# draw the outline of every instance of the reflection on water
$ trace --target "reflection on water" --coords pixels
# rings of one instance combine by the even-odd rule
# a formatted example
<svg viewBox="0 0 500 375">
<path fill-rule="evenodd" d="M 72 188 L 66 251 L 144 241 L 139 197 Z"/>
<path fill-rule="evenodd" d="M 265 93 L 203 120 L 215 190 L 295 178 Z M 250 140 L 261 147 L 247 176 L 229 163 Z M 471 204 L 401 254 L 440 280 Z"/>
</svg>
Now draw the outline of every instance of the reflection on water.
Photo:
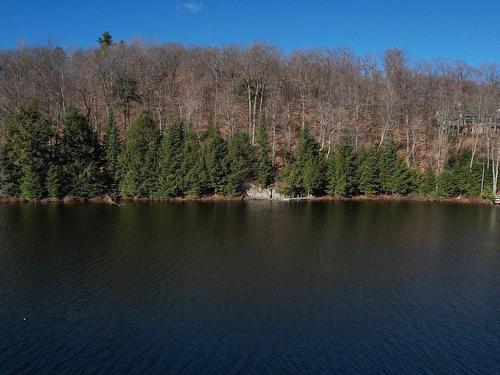
<svg viewBox="0 0 500 375">
<path fill-rule="evenodd" d="M 500 209 L 493 207 L 400 202 L 196 203 L 131 204 L 120 207 L 89 205 L 61 206 L 0 206 L 0 373 L 12 372 L 45 373 L 144 373 L 173 372 L 190 373 L 265 372 L 269 373 L 376 372 L 500 373 L 500 320 Z"/>
</svg>

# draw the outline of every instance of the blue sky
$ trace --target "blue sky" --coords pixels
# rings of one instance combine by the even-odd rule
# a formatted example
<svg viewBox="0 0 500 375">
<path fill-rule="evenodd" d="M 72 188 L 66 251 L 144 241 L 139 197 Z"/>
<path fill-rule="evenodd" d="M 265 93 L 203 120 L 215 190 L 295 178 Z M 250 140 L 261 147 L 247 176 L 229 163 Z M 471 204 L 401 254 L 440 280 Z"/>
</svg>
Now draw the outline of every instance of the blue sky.
<svg viewBox="0 0 500 375">
<path fill-rule="evenodd" d="M 405 48 L 413 59 L 422 59 L 443 57 L 450 60 L 461 59 L 476 66 L 483 62 L 500 61 L 500 0 L 415 0 L 411 1 L 399 0 L 304 1 L 266 0 L 241 1 L 219 0 L 143 0 L 139 1 L 119 0 L 45 0 L 0 0 L 0 49 L 12 48 L 22 42 L 33 44 L 44 44 L 48 42 L 68 48 L 77 48 L 95 45 L 97 37 L 105 30 L 109 30 L 115 40 L 128 40 L 140 38 L 153 42 L 179 42 L 185 44 L 210 45 L 238 44 L 247 45 L 255 41 L 265 41 L 276 45 L 286 52 L 304 48 L 345 46 L 359 53 L 373 53 L 379 55 L 385 48 L 398 47 Z"/>
</svg>

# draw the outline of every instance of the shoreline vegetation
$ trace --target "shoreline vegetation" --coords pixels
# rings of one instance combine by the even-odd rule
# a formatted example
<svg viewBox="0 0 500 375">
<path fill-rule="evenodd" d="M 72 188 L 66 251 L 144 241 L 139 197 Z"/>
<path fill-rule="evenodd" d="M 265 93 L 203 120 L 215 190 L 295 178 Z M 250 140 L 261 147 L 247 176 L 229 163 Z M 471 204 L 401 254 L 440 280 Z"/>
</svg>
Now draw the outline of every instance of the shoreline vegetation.
<svg viewBox="0 0 500 375">
<path fill-rule="evenodd" d="M 259 127 L 256 144 L 252 144 L 247 133 L 237 133 L 224 137 L 216 124 L 203 133 L 196 133 L 181 123 L 172 123 L 161 133 L 147 112 L 142 112 L 121 139 L 111 111 L 107 123 L 104 140 L 100 140 L 93 131 L 87 118 L 71 106 L 60 125 L 47 119 L 34 101 L 30 106 L 9 118 L 3 132 L 3 143 L 0 149 L 0 202 L 32 201 L 68 203 L 82 201 L 113 204 L 119 201 L 204 200 L 229 200 L 254 199 L 292 200 L 399 200 L 480 202 L 494 199 L 491 189 L 493 173 L 472 158 L 473 150 L 465 148 L 452 154 L 441 174 L 437 175 L 429 166 L 423 171 L 416 165 L 408 165 L 402 156 L 400 146 L 393 139 L 377 147 L 368 145 L 355 149 L 351 138 L 347 135 L 342 136 L 337 145 L 327 151 L 322 150 L 306 123 L 300 131 L 297 147 L 285 163 L 278 168 L 271 157 L 270 146 L 265 126 Z"/>
<path fill-rule="evenodd" d="M 26 199 L 15 197 L 0 197 L 0 204 L 31 204 L 44 205 L 59 204 L 70 205 L 84 203 L 110 205 L 119 205 L 131 203 L 170 203 L 193 202 L 295 202 L 299 201 L 316 202 L 334 202 L 338 201 L 353 202 L 416 202 L 439 203 L 470 205 L 494 205 L 494 202 L 490 199 L 474 197 L 461 197 L 449 198 L 431 197 L 419 195 L 397 196 L 386 195 L 368 196 L 343 197 L 325 196 L 315 196 L 291 198 L 270 199 L 254 198 L 246 196 L 230 197 L 219 195 L 197 197 L 193 196 L 169 198 L 119 198 L 107 196 L 90 198 L 76 197 L 53 198 L 31 199 Z"/>
<path fill-rule="evenodd" d="M 300 131 L 297 146 L 286 162 L 278 168 L 271 156 L 270 145 L 265 127 L 259 127 L 255 144 L 251 143 L 248 133 L 237 133 L 224 137 L 217 125 L 212 125 L 203 133 L 197 133 L 180 123 L 172 123 L 161 133 L 147 112 L 142 112 L 120 139 L 112 111 L 107 122 L 104 139 L 100 140 L 93 131 L 87 118 L 71 106 L 60 124 L 45 118 L 34 101 L 30 106 L 9 118 L 3 130 L 3 143 L 0 149 L 0 182 L 1 202 L 29 201 L 67 203 L 81 201 L 112 204 L 119 201 L 214 200 L 266 199 L 277 200 L 396 200 L 455 201 L 468 202 L 493 201 L 494 196 L 491 192 L 493 173 L 485 168 L 485 164 L 472 160 L 473 150 L 465 148 L 452 154 L 441 174 L 436 175 L 433 169 L 428 167 L 422 172 L 417 165 L 408 165 L 401 154 L 401 148 L 393 139 L 377 147 L 366 145 L 355 150 L 352 139 L 347 135 L 342 136 L 337 145 L 327 151 L 322 149 L 306 123 Z"/>
<path fill-rule="evenodd" d="M 500 98 L 500 72 L 488 66 L 488 81 L 451 69 L 451 75 L 421 71 L 407 64 L 402 50 L 390 50 L 384 56 L 384 69 L 365 70 L 361 60 L 345 51 L 299 52 L 287 57 L 264 45 L 241 48 L 213 50 L 166 46 L 142 46 L 113 42 L 110 33 L 103 33 L 98 47 L 69 54 L 58 47 L 28 47 L 0 53 L 0 202 L 79 202 L 112 203 L 129 201 L 238 200 L 256 198 L 278 200 L 399 200 L 462 202 L 493 202 L 497 193 L 500 164 L 500 110 L 496 104 Z M 46 80 L 35 81 L 43 69 Z"/>
</svg>

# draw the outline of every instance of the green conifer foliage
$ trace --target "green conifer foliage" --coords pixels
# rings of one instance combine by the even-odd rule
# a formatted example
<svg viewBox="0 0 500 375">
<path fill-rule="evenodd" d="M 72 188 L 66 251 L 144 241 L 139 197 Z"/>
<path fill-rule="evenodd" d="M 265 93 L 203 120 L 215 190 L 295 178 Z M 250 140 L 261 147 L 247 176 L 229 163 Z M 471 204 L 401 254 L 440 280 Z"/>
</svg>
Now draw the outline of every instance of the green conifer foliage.
<svg viewBox="0 0 500 375">
<path fill-rule="evenodd" d="M 324 187 L 323 166 L 319 157 L 314 158 L 307 158 L 302 168 L 302 187 L 306 195 L 309 196 L 321 195 L 324 191 Z"/>
<path fill-rule="evenodd" d="M 264 125 L 261 125 L 258 130 L 257 137 L 256 148 L 257 170 L 256 172 L 257 182 L 261 188 L 265 188 L 269 187 L 272 181 L 273 166 L 272 164 L 270 147 L 269 143 L 266 129 Z"/>
<path fill-rule="evenodd" d="M 123 152 L 120 154 L 119 161 L 120 176 L 119 187 L 120 194 L 124 197 L 151 197 L 155 191 L 158 179 L 157 174 L 157 157 L 159 134 L 153 121 L 146 112 L 142 112 L 129 128 L 126 135 L 126 139 Z"/>
<path fill-rule="evenodd" d="M 97 39 L 98 43 L 101 48 L 105 48 L 111 46 L 113 43 L 112 37 L 110 33 L 107 31 L 106 31 L 102 33 L 102 36 Z"/>
<path fill-rule="evenodd" d="M 4 197 L 9 196 L 14 197 L 19 196 L 20 192 L 19 188 L 21 177 L 22 177 L 21 170 L 14 162 L 12 156 L 11 143 L 8 139 L 5 144 L 0 147 L 0 196 Z"/>
<path fill-rule="evenodd" d="M 181 167 L 183 195 L 185 195 L 197 197 L 206 194 L 207 179 L 204 161 L 200 142 L 196 134 L 189 130 L 186 135 L 186 139 L 183 152 L 184 156 Z"/>
<path fill-rule="evenodd" d="M 86 117 L 81 114 L 74 108 L 70 108 L 67 113 L 64 120 L 64 131 L 59 149 L 62 165 L 61 164 L 63 179 L 63 191 L 64 195 L 84 197 L 89 197 L 101 195 L 104 191 L 104 177 L 101 166 L 102 162 L 102 158 L 101 149 L 96 135 L 91 128 Z"/>
<path fill-rule="evenodd" d="M 333 195 L 347 197 L 353 195 L 355 191 L 355 173 L 356 167 L 355 162 L 354 151 L 350 139 L 346 137 L 342 137 L 338 145 L 328 161 L 328 183 L 327 190 L 328 194 Z"/>
<path fill-rule="evenodd" d="M 114 194 L 117 193 L 118 185 L 118 161 L 122 146 L 120 141 L 119 132 L 114 119 L 114 115 L 112 111 L 110 111 L 108 117 L 104 133 L 104 137 L 105 157 L 109 191 Z"/>
<path fill-rule="evenodd" d="M 476 197 L 481 195 L 481 182 L 483 174 L 483 168 L 482 164 L 476 161 L 470 168 L 470 161 L 472 153 L 471 149 L 466 149 L 459 153 L 454 153 L 449 159 L 444 169 L 438 178 L 438 195 L 445 197 L 456 197 L 461 196 Z M 490 185 L 486 180 L 486 186 Z M 483 180 L 483 186 L 485 183 Z"/>
<path fill-rule="evenodd" d="M 415 169 L 409 168 L 403 158 L 398 157 L 397 161 L 396 172 L 396 189 L 394 194 L 402 195 L 406 195 L 411 194 L 416 192 L 420 183 L 419 174 Z"/>
<path fill-rule="evenodd" d="M 419 187 L 420 193 L 421 193 L 427 196 L 432 196 L 436 194 L 437 184 L 437 178 L 435 173 L 432 167 L 428 166 L 425 171 L 421 179 L 420 189 Z"/>
<path fill-rule="evenodd" d="M 160 197 L 175 197 L 183 194 L 183 173 L 182 166 L 184 158 L 185 136 L 183 125 L 174 123 L 167 128 L 163 136 L 159 151 L 158 178 L 158 185 L 156 195 Z"/>
<path fill-rule="evenodd" d="M 41 198 L 44 194 L 44 185 L 41 179 L 40 173 L 35 172 L 31 166 L 27 166 L 22 169 L 23 174 L 22 175 L 20 186 L 20 197 L 26 199 L 36 199 Z"/>
<path fill-rule="evenodd" d="M 394 142 L 390 142 L 381 147 L 378 160 L 380 184 L 380 189 L 383 194 L 391 194 L 406 195 L 415 191 L 418 185 L 418 180 L 416 172 L 412 169 L 408 168 L 405 162 L 398 154 L 398 145 Z"/>
<path fill-rule="evenodd" d="M 225 189 L 225 161 L 227 150 L 227 143 L 222 137 L 217 125 L 211 125 L 208 130 L 202 145 L 202 152 L 205 168 L 207 180 L 207 194 L 222 194 Z"/>
<path fill-rule="evenodd" d="M 53 136 L 51 124 L 41 116 L 36 102 L 32 102 L 29 106 L 10 118 L 7 122 L 4 132 L 4 144 L 2 148 L 2 188 L 6 195 L 12 195 L 30 199 L 43 197 L 45 193 L 45 179 L 51 156 L 50 142 Z"/>
<path fill-rule="evenodd" d="M 396 167 L 398 155 L 397 156 L 398 147 L 394 142 L 390 142 L 380 147 L 378 155 L 379 177 L 381 193 L 386 194 L 395 194 L 397 190 L 397 174 Z"/>
<path fill-rule="evenodd" d="M 379 193 L 379 174 L 377 160 L 377 150 L 373 147 L 366 147 L 368 148 L 361 149 L 357 156 L 356 184 L 358 192 L 363 195 L 370 196 L 375 195 Z"/>
<path fill-rule="evenodd" d="M 310 132 L 308 124 L 306 124 L 301 131 L 299 138 L 298 152 L 296 160 L 297 162 L 297 167 L 301 172 L 301 177 L 298 184 L 299 188 L 301 194 L 314 195 L 321 195 L 324 190 L 324 168 L 323 159 L 319 151 L 319 145 Z"/>
<path fill-rule="evenodd" d="M 224 164 L 225 164 L 225 179 L 224 194 L 230 196 L 238 196 L 243 194 L 246 190 L 248 183 L 255 176 L 254 164 L 255 166 L 254 152 L 247 134 L 236 133 L 229 139 L 227 153 Z"/>
<path fill-rule="evenodd" d="M 0 151 L 0 195 L 34 199 L 46 197 L 59 198 L 68 195 L 88 198 L 108 193 L 129 197 L 156 197 L 197 196 L 219 194 L 230 196 L 242 196 L 251 180 L 263 187 L 271 185 L 273 172 L 267 135 L 264 127 L 259 128 L 256 145 L 252 146 L 247 134 L 235 133 L 226 140 L 215 125 L 210 126 L 205 134 L 201 136 L 192 131 L 186 131 L 182 124 L 173 124 L 166 129 L 161 140 L 157 128 L 147 113 L 141 113 L 125 134 L 123 147 L 111 112 L 106 125 L 102 147 L 85 116 L 73 108 L 68 109 L 61 128 L 56 132 L 51 123 L 42 116 L 34 103 L 9 118 L 2 128 Z M 278 180 L 279 189 L 288 196 L 317 196 L 326 193 L 339 196 L 386 194 L 408 195 L 417 192 L 429 196 L 437 195 L 445 197 L 491 197 L 492 170 L 484 156 L 471 162 L 473 152 L 469 149 L 453 152 L 439 177 L 430 167 L 422 174 L 407 165 L 394 142 L 388 142 L 379 148 L 369 147 L 361 148 L 355 155 L 350 138 L 343 137 L 327 159 L 306 124 L 301 131 L 295 152 L 291 159 L 281 170 Z"/>
<path fill-rule="evenodd" d="M 62 176 L 60 167 L 56 165 L 51 165 L 48 170 L 46 184 L 47 193 L 48 197 L 53 198 L 62 198 Z"/>
<path fill-rule="evenodd" d="M 319 151 L 319 145 L 310 132 L 307 123 L 302 129 L 299 138 L 299 142 L 296 154 L 286 167 L 281 172 L 282 183 L 281 190 L 284 194 L 294 196 L 301 196 L 305 194 L 310 195 L 320 195 L 323 193 L 325 181 L 324 176 L 324 167 L 323 158 Z"/>
</svg>

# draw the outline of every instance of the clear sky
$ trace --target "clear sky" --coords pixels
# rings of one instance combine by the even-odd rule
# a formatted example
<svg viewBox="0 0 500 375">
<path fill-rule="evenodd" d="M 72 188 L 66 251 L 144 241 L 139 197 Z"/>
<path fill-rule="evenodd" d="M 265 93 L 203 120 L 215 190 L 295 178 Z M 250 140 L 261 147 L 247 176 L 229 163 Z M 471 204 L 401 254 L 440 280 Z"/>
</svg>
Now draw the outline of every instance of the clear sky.
<svg viewBox="0 0 500 375">
<path fill-rule="evenodd" d="M 48 42 L 67 48 L 85 47 L 96 44 L 96 38 L 107 29 L 117 41 L 140 38 L 153 42 L 179 42 L 185 44 L 210 45 L 238 44 L 247 45 L 255 41 L 265 41 L 276 45 L 286 52 L 296 49 L 345 46 L 359 53 L 369 52 L 379 55 L 385 48 L 398 47 L 405 48 L 413 59 L 445 57 L 450 60 L 461 59 L 475 65 L 485 62 L 500 61 L 500 0 L 355 0 L 345 1 L 307 0 L 253 0 L 249 1 L 223 0 L 63 0 L 0 0 L 0 49 L 12 48 L 22 42 L 33 44 L 44 44 Z"/>
</svg>

